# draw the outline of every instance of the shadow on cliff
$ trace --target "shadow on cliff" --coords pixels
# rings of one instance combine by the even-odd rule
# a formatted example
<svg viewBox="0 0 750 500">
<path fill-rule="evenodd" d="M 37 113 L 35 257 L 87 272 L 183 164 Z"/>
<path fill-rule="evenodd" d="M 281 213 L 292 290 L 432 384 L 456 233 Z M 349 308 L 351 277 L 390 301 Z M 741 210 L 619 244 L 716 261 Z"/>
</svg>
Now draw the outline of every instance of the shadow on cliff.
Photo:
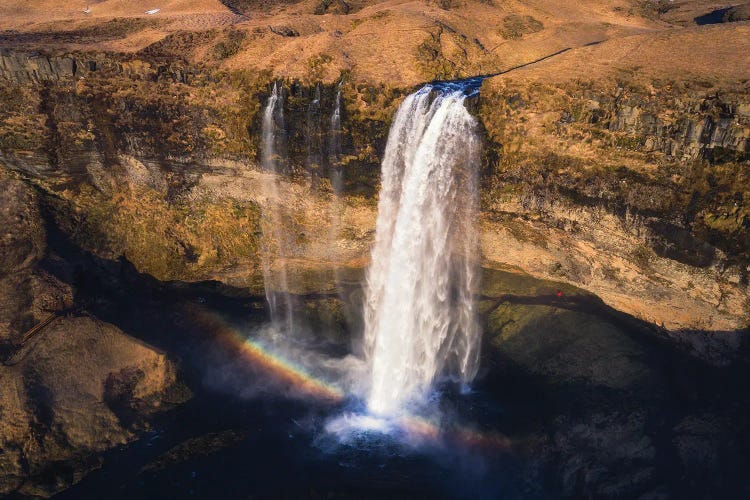
<svg viewBox="0 0 750 500">
<path fill-rule="evenodd" d="M 250 294 L 246 290 L 211 281 L 193 283 L 175 282 L 162 282 L 147 274 L 141 273 L 124 257 L 114 260 L 99 257 L 77 246 L 55 222 L 50 208 L 46 207 L 45 220 L 48 245 L 48 253 L 40 265 L 59 279 L 71 285 L 74 291 L 74 307 L 78 311 L 114 325 L 133 337 L 167 353 L 182 362 L 180 366 L 192 389 L 200 386 L 201 374 L 195 370 L 198 355 L 195 351 L 210 338 L 211 332 L 204 330 L 203 325 L 189 321 L 192 309 L 208 309 L 228 316 L 245 318 L 250 322 L 261 322 L 265 317 L 265 297 Z"/>
<path fill-rule="evenodd" d="M 189 340 L 210 338 L 211 332 L 189 321 L 191 310 L 209 310 L 228 317 L 239 318 L 259 325 L 268 318 L 265 296 L 251 294 L 247 289 L 235 287 L 216 281 L 190 282 L 176 281 L 162 282 L 150 275 L 140 272 L 124 257 L 114 260 L 99 257 L 81 248 L 55 223 L 51 208 L 47 206 L 45 217 L 49 252 L 41 265 L 64 282 L 71 284 L 75 291 L 75 309 L 83 310 L 99 319 L 112 323 L 131 335 L 169 353 L 184 357 L 193 346 Z M 494 296 L 479 296 L 478 300 L 491 304 L 483 313 L 485 319 L 498 307 L 503 304 L 551 307 L 560 310 L 573 311 L 595 316 L 616 326 L 637 341 L 655 346 L 671 355 L 676 355 L 674 337 L 683 338 L 688 335 L 718 338 L 735 335 L 743 337 L 743 344 L 732 356 L 732 360 L 744 366 L 750 357 L 747 329 L 729 332 L 699 331 L 667 332 L 654 325 L 609 307 L 599 298 L 590 294 L 558 296 L 555 292 L 531 295 L 505 294 Z M 336 292 L 324 292 L 298 296 L 297 301 L 336 298 Z"/>
<path fill-rule="evenodd" d="M 686 330 L 668 331 L 658 326 L 617 310 L 604 303 L 599 297 L 589 294 L 572 295 L 559 293 L 544 293 L 533 295 L 504 294 L 497 296 L 480 296 L 478 300 L 487 301 L 491 304 L 483 314 L 485 321 L 490 314 L 502 304 L 537 306 L 547 306 L 562 310 L 572 311 L 590 314 L 617 326 L 634 339 L 656 345 L 671 352 L 678 348 L 689 351 L 697 357 L 718 364 L 727 364 L 731 362 L 746 364 L 750 361 L 750 329 L 713 331 L 697 330 Z M 731 346 L 723 344 L 722 339 L 735 339 L 738 345 Z"/>
<path fill-rule="evenodd" d="M 750 410 L 746 381 L 750 371 L 744 359 L 722 367 L 714 366 L 657 337 L 649 325 L 601 305 L 597 297 L 581 296 L 561 298 L 557 294 L 528 297 L 509 295 L 492 299 L 507 308 L 520 307 L 532 321 L 506 319 L 488 326 L 483 351 L 482 374 L 475 389 L 494 395 L 503 407 L 495 421 L 510 437 L 525 444 L 527 454 L 537 460 L 548 489 L 563 497 L 586 498 L 651 496 L 659 493 L 684 498 L 737 495 L 745 490 L 744 471 L 750 461 L 750 444 L 745 416 Z"/>
</svg>

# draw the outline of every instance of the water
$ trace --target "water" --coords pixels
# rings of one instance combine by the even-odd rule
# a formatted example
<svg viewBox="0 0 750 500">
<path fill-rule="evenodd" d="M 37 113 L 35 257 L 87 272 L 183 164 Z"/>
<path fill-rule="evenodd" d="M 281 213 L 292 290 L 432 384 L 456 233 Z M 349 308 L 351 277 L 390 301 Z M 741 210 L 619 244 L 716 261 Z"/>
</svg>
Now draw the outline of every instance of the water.
<svg viewBox="0 0 750 500">
<path fill-rule="evenodd" d="M 284 99 L 282 83 L 274 82 L 269 99 L 263 112 L 261 142 L 261 168 L 264 173 L 262 187 L 264 196 L 261 225 L 263 233 L 261 243 L 261 257 L 263 270 L 265 294 L 268 302 L 272 324 L 278 328 L 289 332 L 293 331 L 294 323 L 293 305 L 289 290 L 288 273 L 285 260 L 290 246 L 289 236 L 283 232 L 281 204 L 277 182 L 279 174 L 284 170 L 284 160 L 286 151 L 286 138 L 283 105 Z"/>
<path fill-rule="evenodd" d="M 476 93 L 476 82 L 433 82 L 406 98 L 395 117 L 384 156 L 375 245 L 372 251 L 372 264 L 368 271 L 365 313 L 364 355 L 369 369 L 362 384 L 369 412 L 390 416 L 425 401 L 435 379 L 448 378 L 466 386 L 477 373 L 480 333 L 475 321 L 474 296 L 476 280 L 477 233 L 474 226 L 477 198 L 477 176 L 480 147 L 476 121 L 463 105 L 466 98 Z M 284 165 L 285 137 L 282 85 L 275 83 L 263 113 L 261 167 L 267 174 L 264 184 L 266 202 L 263 208 L 263 257 L 264 277 L 272 324 L 279 331 L 295 334 L 293 303 L 285 261 L 291 247 L 284 230 L 277 182 Z M 330 258 L 337 263 L 336 242 L 340 226 L 342 180 L 337 164 L 341 154 L 341 88 L 339 84 L 330 119 L 329 160 L 333 167 L 331 181 L 334 195 Z M 320 166 L 323 146 L 319 140 L 321 96 L 318 86 L 307 110 L 307 169 L 312 179 Z"/>
<path fill-rule="evenodd" d="M 342 154 L 342 142 L 341 137 L 342 133 L 341 110 L 341 91 L 342 81 L 337 86 L 333 109 L 331 114 L 330 123 L 328 151 L 329 167 L 329 174 L 333 195 L 331 219 L 331 231 L 329 237 L 330 259 L 335 262 L 334 271 L 334 278 L 341 298 L 341 274 L 339 266 L 341 258 L 338 245 L 341 232 L 343 211 L 344 206 L 342 202 L 343 174 L 340 163 Z"/>
<path fill-rule="evenodd" d="M 311 187 L 316 187 L 319 178 L 322 164 L 323 151 L 323 147 L 321 139 L 322 134 L 321 111 L 321 88 L 319 83 L 315 88 L 313 96 L 307 108 L 306 117 L 306 135 L 305 139 L 306 153 L 306 170 Z"/>
<path fill-rule="evenodd" d="M 340 196 L 342 188 L 343 178 L 339 163 L 341 159 L 342 149 L 342 145 L 341 136 L 342 132 L 341 115 L 341 81 L 337 87 L 333 110 L 330 121 L 329 148 L 329 161 L 331 168 L 331 181 L 333 190 L 336 196 Z"/>
<path fill-rule="evenodd" d="M 465 108 L 467 87 L 428 85 L 405 99 L 395 116 L 389 135 L 382 167 L 382 179 L 372 263 L 368 271 L 365 310 L 365 351 L 370 367 L 370 386 L 366 404 L 371 412 L 383 415 L 399 413 L 407 406 L 425 401 L 435 377 L 448 376 L 464 385 L 471 381 L 477 372 L 480 333 L 475 321 L 475 308 L 472 298 L 477 279 L 475 261 L 478 251 L 477 233 L 474 226 L 477 200 L 477 176 L 480 148 L 476 120 Z"/>
</svg>

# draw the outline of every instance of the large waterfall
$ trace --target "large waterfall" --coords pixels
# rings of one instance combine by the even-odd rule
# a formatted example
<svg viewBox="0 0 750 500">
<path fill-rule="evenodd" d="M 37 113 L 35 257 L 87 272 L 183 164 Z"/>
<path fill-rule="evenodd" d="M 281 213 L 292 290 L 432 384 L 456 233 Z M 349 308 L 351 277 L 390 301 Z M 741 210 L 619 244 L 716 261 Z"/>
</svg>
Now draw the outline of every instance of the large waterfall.
<svg viewBox="0 0 750 500">
<path fill-rule="evenodd" d="M 382 180 L 372 261 L 368 270 L 365 310 L 365 349 L 370 371 L 370 386 L 367 401 L 369 411 L 387 416 L 426 397 L 433 381 L 438 377 L 447 376 L 463 384 L 471 381 L 477 372 L 480 338 L 473 299 L 477 278 L 478 239 L 476 230 L 477 174 L 480 148 L 476 120 L 465 108 L 466 89 L 449 85 L 428 85 L 405 99 L 396 115 L 390 131 L 382 167 Z"/>
<path fill-rule="evenodd" d="M 265 199 L 262 209 L 262 230 L 261 251 L 265 291 L 270 310 L 272 323 L 277 328 L 291 331 L 294 325 L 293 306 L 289 290 L 288 276 L 285 258 L 289 248 L 288 236 L 283 230 L 281 208 L 282 206 L 277 185 L 279 174 L 284 168 L 286 140 L 283 106 L 283 87 L 281 83 L 275 82 L 262 116 L 261 157 L 261 167 L 264 172 L 262 185 Z"/>
</svg>

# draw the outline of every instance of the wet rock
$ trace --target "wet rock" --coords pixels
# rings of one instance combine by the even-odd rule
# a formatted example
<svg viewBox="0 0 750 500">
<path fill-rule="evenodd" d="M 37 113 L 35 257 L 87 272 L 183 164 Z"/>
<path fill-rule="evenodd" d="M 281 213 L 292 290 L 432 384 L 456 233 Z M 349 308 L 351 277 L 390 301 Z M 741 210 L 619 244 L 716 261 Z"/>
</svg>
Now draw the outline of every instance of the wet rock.
<svg viewBox="0 0 750 500">
<path fill-rule="evenodd" d="M 247 438 L 248 434 L 246 431 L 230 430 L 219 432 L 211 433 L 184 441 L 157 458 L 152 462 L 143 467 L 141 473 L 154 473 L 181 463 L 218 452 L 224 449 L 235 445 Z M 195 477 L 195 471 L 191 474 Z"/>
</svg>

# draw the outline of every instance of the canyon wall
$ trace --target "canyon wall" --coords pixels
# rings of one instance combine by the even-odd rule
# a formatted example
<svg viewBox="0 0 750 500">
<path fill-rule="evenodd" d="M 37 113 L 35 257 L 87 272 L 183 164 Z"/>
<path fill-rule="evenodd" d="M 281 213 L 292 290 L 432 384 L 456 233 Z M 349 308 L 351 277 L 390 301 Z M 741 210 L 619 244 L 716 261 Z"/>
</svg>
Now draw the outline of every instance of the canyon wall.
<svg viewBox="0 0 750 500">
<path fill-rule="evenodd" d="M 749 185 L 747 174 L 750 123 L 747 92 L 697 81 L 636 83 L 625 78 L 618 82 L 527 83 L 500 75 L 487 81 L 473 106 L 486 135 L 482 177 L 482 252 L 487 267 L 514 267 L 538 277 L 569 283 L 600 296 L 607 304 L 671 332 L 710 331 L 734 345 L 748 322 Z M 172 67 L 160 70 L 159 62 L 130 58 L 107 63 L 103 55 L 45 57 L 4 52 L 0 91 L 7 105 L 0 116 L 0 163 L 48 197 L 58 223 L 82 247 L 110 260 L 124 255 L 137 269 L 161 280 L 218 280 L 259 293 L 258 224 L 262 175 L 256 165 L 259 136 L 259 110 L 269 91 L 270 74 L 247 71 L 224 72 Z M 321 85 L 320 129 L 310 133 L 310 111 L 316 88 L 287 80 L 288 163 L 282 185 L 286 229 L 296 235 L 293 253 L 301 288 L 312 286 L 302 277 L 313 268 L 364 267 L 373 233 L 380 160 L 391 118 L 406 89 L 353 81 L 343 74 L 343 155 L 333 163 L 325 151 L 334 85 Z M 329 249 L 334 200 L 329 178 L 334 169 L 341 169 L 345 178 L 343 223 L 337 244 L 340 262 L 332 262 Z M 320 160 L 309 161 L 310 147 L 320 148 Z"/>
</svg>

